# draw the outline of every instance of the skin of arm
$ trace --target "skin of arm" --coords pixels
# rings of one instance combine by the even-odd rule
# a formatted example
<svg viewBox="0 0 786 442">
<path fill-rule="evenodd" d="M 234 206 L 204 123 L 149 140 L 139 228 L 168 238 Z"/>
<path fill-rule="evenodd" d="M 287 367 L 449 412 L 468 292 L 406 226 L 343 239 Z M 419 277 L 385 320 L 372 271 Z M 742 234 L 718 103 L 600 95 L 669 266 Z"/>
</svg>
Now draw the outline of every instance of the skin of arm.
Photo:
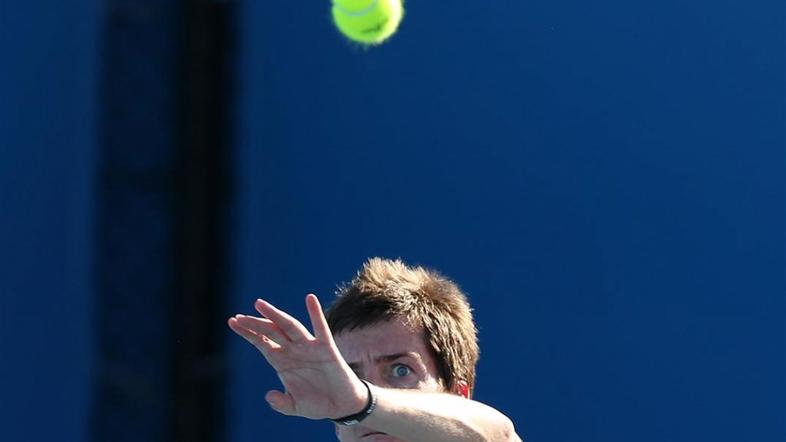
<svg viewBox="0 0 786 442">
<path fill-rule="evenodd" d="M 511 420 L 493 408 L 479 402 L 467 399 L 457 395 L 446 393 L 432 393 L 401 389 L 381 388 L 371 385 L 372 392 L 378 399 L 375 411 L 362 422 L 364 426 L 377 430 L 410 442 L 454 442 L 458 441 L 475 442 L 495 442 L 522 441 L 516 434 Z"/>
</svg>

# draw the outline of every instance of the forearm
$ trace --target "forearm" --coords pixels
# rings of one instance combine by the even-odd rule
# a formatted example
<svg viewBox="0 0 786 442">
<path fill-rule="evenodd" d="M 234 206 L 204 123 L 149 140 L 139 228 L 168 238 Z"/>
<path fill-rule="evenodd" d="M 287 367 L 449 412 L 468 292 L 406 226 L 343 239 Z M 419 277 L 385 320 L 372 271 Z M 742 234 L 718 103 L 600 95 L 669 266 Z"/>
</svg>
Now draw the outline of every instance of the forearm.
<svg viewBox="0 0 786 442">
<path fill-rule="evenodd" d="M 428 393 L 410 390 L 388 389 L 373 387 L 373 391 L 379 400 L 373 413 L 364 420 L 363 425 L 410 442 L 451 442 L 462 441 L 483 442 L 490 441 L 497 442 L 520 441 L 514 430 L 512 422 L 500 412 L 484 404 L 455 395 L 444 393 Z"/>
</svg>

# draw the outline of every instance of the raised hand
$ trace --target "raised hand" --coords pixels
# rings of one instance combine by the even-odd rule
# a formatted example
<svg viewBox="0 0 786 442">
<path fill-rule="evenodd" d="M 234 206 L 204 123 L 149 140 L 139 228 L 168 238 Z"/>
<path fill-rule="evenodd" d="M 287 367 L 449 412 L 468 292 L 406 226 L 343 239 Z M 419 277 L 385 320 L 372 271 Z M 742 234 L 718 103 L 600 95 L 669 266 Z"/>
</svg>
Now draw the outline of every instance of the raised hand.
<svg viewBox="0 0 786 442">
<path fill-rule="evenodd" d="M 285 312 L 262 300 L 255 301 L 255 308 L 263 317 L 237 315 L 227 320 L 230 328 L 257 348 L 276 371 L 286 391 L 267 391 L 266 399 L 273 409 L 281 413 L 314 419 L 337 418 L 356 413 L 363 409 L 367 401 L 367 390 L 342 357 L 334 341 L 318 299 L 310 293 L 306 298 L 306 306 L 314 332 L 313 336 L 303 324 Z"/>
</svg>

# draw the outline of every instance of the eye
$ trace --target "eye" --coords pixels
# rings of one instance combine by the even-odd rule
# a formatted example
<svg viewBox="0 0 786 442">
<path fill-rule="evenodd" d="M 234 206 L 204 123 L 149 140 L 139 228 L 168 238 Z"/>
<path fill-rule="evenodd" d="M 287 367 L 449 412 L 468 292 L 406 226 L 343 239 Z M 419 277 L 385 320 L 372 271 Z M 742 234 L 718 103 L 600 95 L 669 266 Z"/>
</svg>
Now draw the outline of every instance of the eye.
<svg viewBox="0 0 786 442">
<path fill-rule="evenodd" d="M 397 377 L 404 377 L 409 375 L 412 373 L 412 369 L 408 366 L 404 364 L 395 364 L 391 367 L 393 367 L 393 375 Z"/>
</svg>

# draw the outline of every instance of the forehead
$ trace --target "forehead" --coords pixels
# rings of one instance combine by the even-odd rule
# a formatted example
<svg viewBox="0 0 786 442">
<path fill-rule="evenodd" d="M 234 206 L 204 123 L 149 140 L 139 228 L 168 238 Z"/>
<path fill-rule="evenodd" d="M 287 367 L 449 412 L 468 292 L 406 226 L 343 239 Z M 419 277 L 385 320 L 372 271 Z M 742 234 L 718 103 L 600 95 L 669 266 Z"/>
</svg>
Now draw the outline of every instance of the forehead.
<svg viewBox="0 0 786 442">
<path fill-rule="evenodd" d="M 411 327 L 407 325 L 400 319 L 394 319 L 352 330 L 346 330 L 335 336 L 334 339 L 339 349 L 346 360 L 351 361 L 359 360 L 365 357 L 373 357 L 377 355 L 391 354 L 410 351 L 418 353 L 423 357 L 428 357 L 428 352 L 423 337 L 423 327 Z"/>
</svg>

